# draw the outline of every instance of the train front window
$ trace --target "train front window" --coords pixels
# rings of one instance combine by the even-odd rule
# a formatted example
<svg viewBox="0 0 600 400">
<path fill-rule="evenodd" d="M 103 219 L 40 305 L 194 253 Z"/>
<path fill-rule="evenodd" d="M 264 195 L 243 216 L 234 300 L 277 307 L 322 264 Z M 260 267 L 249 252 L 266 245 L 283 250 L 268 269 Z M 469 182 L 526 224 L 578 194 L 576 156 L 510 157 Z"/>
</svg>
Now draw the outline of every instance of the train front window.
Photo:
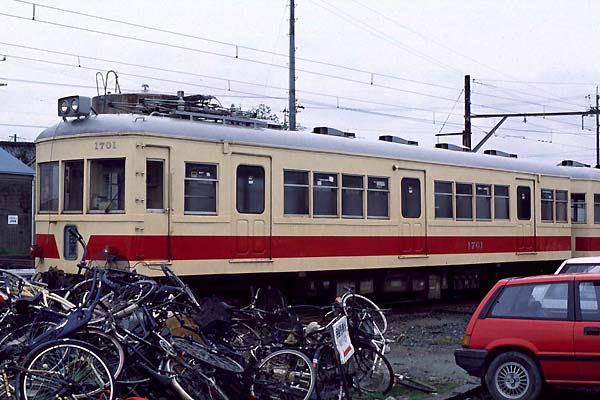
<svg viewBox="0 0 600 400">
<path fill-rule="evenodd" d="M 286 170 L 284 173 L 284 215 L 309 215 L 309 173 L 306 171 L 300 171 Z"/>
<path fill-rule="evenodd" d="M 157 211 L 161 212 L 164 211 L 164 160 L 152 160 L 148 159 L 146 162 L 146 173 L 145 177 L 146 181 L 146 206 L 148 211 Z"/>
<path fill-rule="evenodd" d="M 217 196 L 218 174 L 217 165 L 213 164 L 189 163 L 185 163 L 185 170 L 184 208 L 185 214 L 216 214 L 217 210 Z"/>
<path fill-rule="evenodd" d="M 421 214 L 421 201 L 420 180 L 416 178 L 403 178 L 401 182 L 401 192 L 402 214 L 403 218 L 420 218 Z"/>
<path fill-rule="evenodd" d="M 367 214 L 369 218 L 389 218 L 389 178 L 385 177 L 368 177 L 367 207 Z"/>
<path fill-rule="evenodd" d="M 517 216 L 519 220 L 531 220 L 531 188 L 524 186 L 517 186 Z"/>
<path fill-rule="evenodd" d="M 453 218 L 452 182 L 435 181 L 434 185 L 435 201 L 435 218 Z"/>
<path fill-rule="evenodd" d="M 456 216 L 458 220 L 472 220 L 473 216 L 473 184 L 456 183 Z"/>
<path fill-rule="evenodd" d="M 56 162 L 39 163 L 39 173 L 40 197 L 39 210 L 45 212 L 58 212 L 59 192 L 59 163 Z"/>
<path fill-rule="evenodd" d="M 237 182 L 236 199 L 237 209 L 239 213 L 250 214 L 262 214 L 265 209 L 265 173 L 264 168 L 260 166 L 240 165 L 237 169 Z"/>
<path fill-rule="evenodd" d="M 125 159 L 102 159 L 100 160 L 90 160 L 90 200 L 89 209 L 93 212 L 103 212 L 107 213 L 114 212 L 123 212 L 125 203 Z"/>
<path fill-rule="evenodd" d="M 83 160 L 78 160 L 74 161 L 64 161 L 64 199 L 63 210 L 66 212 L 83 212 L 83 184 L 84 164 Z"/>
<path fill-rule="evenodd" d="M 338 175 L 334 173 L 313 173 L 313 215 L 320 217 L 338 217 Z"/>
<path fill-rule="evenodd" d="M 342 175 L 342 216 L 346 218 L 359 218 L 363 217 L 363 209 L 364 187 L 363 176 L 357 175 Z"/>
<path fill-rule="evenodd" d="M 571 193 L 571 220 L 573 224 L 586 224 L 586 206 L 585 193 Z"/>
</svg>

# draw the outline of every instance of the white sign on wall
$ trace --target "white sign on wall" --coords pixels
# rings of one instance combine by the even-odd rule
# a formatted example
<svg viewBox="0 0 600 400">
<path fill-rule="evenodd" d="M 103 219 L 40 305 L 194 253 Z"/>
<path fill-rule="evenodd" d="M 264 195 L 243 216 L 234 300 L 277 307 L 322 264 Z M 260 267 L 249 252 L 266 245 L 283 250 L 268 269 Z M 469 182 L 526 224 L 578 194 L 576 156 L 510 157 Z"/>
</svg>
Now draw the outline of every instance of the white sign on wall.
<svg viewBox="0 0 600 400">
<path fill-rule="evenodd" d="M 8 215 L 8 225 L 18 225 L 18 215 Z"/>
</svg>

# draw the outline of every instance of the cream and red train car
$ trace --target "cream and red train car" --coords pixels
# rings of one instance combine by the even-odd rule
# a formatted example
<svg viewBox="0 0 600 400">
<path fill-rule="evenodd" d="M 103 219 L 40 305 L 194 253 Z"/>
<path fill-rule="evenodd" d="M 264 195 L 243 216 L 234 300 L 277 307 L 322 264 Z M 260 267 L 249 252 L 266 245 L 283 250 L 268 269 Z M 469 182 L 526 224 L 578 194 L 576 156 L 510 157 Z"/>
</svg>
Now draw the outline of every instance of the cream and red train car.
<svg viewBox="0 0 600 400">
<path fill-rule="evenodd" d="M 53 265 L 73 273 L 82 251 L 69 229 L 75 227 L 88 242 L 87 259 L 109 249 L 127 258 L 140 272 L 153 274 L 152 265 L 168 262 L 178 274 L 189 276 L 225 276 L 225 281 L 247 283 L 255 277 L 284 276 L 307 293 L 354 283 L 366 294 L 374 290 L 397 294 L 418 292 L 427 297 L 439 297 L 444 291 L 479 287 L 483 278 L 508 272 L 520 274 L 535 265 L 555 266 L 568 257 L 600 254 L 600 171 L 589 168 L 559 167 L 503 157 L 424 148 L 389 142 L 235 126 L 151 116 L 121 115 L 99 115 L 64 121 L 42 132 L 37 139 L 36 265 L 41 271 Z"/>
</svg>

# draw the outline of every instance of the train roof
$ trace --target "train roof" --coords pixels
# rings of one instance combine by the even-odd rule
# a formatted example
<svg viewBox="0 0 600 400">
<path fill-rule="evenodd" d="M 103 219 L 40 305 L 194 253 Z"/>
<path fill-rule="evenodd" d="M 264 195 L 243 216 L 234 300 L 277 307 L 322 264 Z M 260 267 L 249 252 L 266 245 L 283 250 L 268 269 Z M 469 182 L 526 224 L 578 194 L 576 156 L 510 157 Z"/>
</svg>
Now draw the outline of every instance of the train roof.
<svg viewBox="0 0 600 400">
<path fill-rule="evenodd" d="M 466 166 L 559 176 L 564 176 L 576 179 L 585 179 L 600 180 L 600 171 L 595 168 L 555 166 L 534 161 L 479 154 L 413 146 L 396 143 L 364 139 L 354 139 L 303 132 L 294 132 L 226 125 L 208 122 L 190 121 L 157 116 L 143 116 L 128 114 L 103 114 L 87 118 L 61 122 L 54 126 L 46 129 L 37 137 L 36 142 L 71 136 L 103 134 L 147 134 L 178 138 L 218 142 L 223 141 L 234 143 L 258 145 L 306 150 L 377 156 L 395 159 L 420 161 L 461 166 Z"/>
<path fill-rule="evenodd" d="M 34 175 L 34 170 L 29 167 L 13 156 L 4 149 L 0 148 L 0 174 L 5 174 L 28 175 Z"/>
</svg>

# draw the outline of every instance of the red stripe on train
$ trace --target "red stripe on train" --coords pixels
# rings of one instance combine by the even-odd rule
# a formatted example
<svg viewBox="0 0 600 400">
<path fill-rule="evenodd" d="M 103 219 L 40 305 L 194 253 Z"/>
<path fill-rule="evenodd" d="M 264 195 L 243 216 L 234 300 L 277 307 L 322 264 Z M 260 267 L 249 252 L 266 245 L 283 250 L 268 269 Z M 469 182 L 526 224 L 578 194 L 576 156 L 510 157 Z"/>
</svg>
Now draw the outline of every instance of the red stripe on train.
<svg viewBox="0 0 600 400">
<path fill-rule="evenodd" d="M 167 236 L 101 235 L 92 235 L 88 243 L 88 257 L 92 258 L 101 253 L 105 246 L 113 247 L 121 254 L 131 260 L 194 260 L 258 258 L 299 258 L 324 257 L 381 256 L 435 254 L 466 254 L 509 253 L 531 251 L 545 252 L 550 251 L 571 251 L 571 236 L 541 236 L 533 237 L 501 236 L 473 237 L 438 236 L 410 238 L 406 237 L 346 236 L 278 236 L 270 237 L 202 236 L 171 236 L 170 241 L 170 258 L 168 247 L 169 243 Z M 53 235 L 38 235 L 47 241 L 51 237 L 55 252 L 44 253 L 46 258 L 59 258 Z"/>
<path fill-rule="evenodd" d="M 575 241 L 575 251 L 600 251 L 600 237 L 577 237 Z"/>
<path fill-rule="evenodd" d="M 35 234 L 35 243 L 41 247 L 44 258 L 52 258 L 56 259 L 59 258 L 59 253 L 54 234 Z"/>
</svg>

